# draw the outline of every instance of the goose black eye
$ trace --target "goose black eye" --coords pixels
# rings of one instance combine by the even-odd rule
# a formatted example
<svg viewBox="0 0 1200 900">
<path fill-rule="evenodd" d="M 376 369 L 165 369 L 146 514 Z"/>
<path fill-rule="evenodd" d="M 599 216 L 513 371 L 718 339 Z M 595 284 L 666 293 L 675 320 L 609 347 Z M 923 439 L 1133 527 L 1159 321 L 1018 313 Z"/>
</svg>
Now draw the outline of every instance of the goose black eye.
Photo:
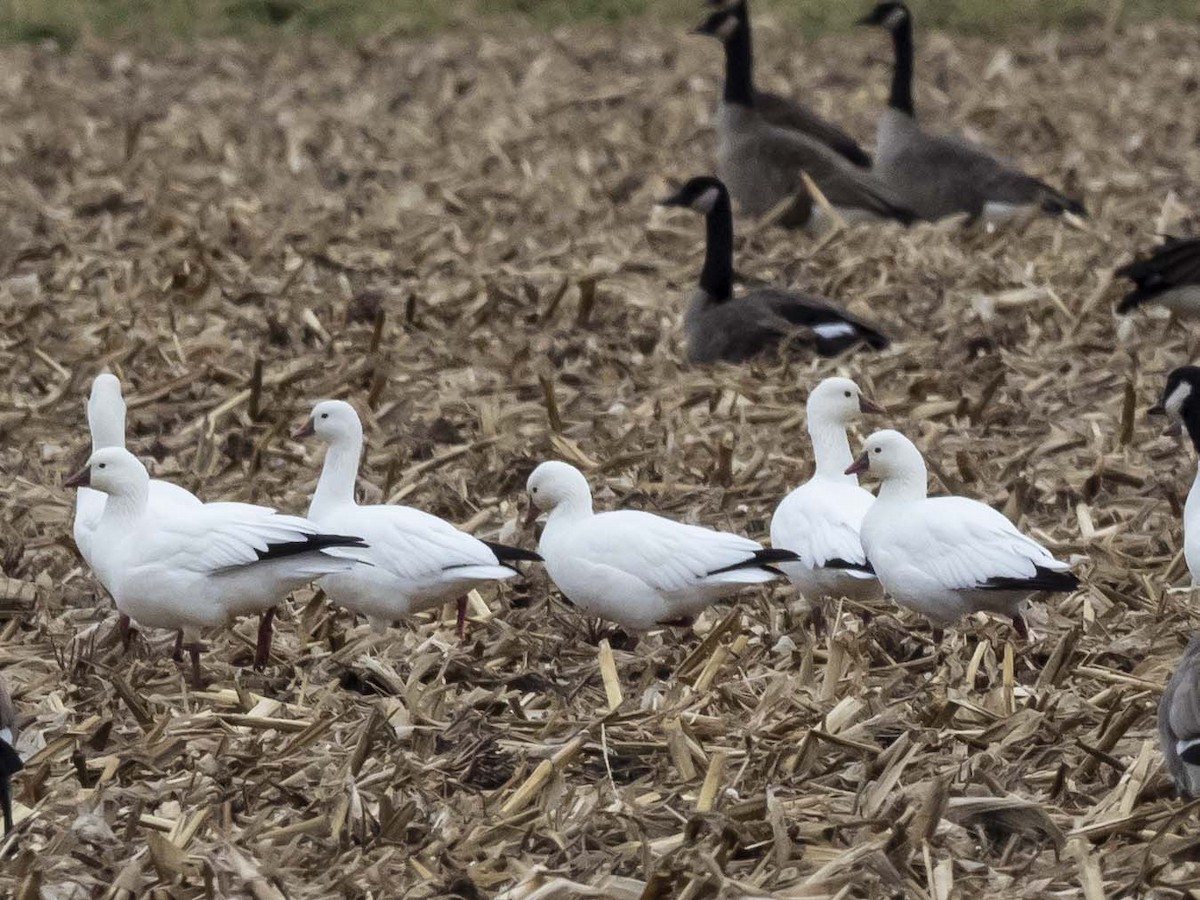
<svg viewBox="0 0 1200 900">
<path fill-rule="evenodd" d="M 847 398 L 851 398 L 852 397 L 852 393 L 850 391 L 846 391 L 845 393 L 845 397 Z"/>
<path fill-rule="evenodd" d="M 328 413 L 324 413 L 320 415 L 321 420 L 322 419 L 326 419 L 330 418 Z"/>
<path fill-rule="evenodd" d="M 882 448 L 880 447 L 876 447 L 874 451 L 877 455 L 878 454 L 882 452 Z"/>
<path fill-rule="evenodd" d="M 101 463 L 97 465 L 99 469 L 103 469 L 107 468 L 105 463 Z"/>
<path fill-rule="evenodd" d="M 531 490 L 531 493 L 535 494 L 538 492 L 538 488 L 537 487 L 533 487 Z"/>
</svg>

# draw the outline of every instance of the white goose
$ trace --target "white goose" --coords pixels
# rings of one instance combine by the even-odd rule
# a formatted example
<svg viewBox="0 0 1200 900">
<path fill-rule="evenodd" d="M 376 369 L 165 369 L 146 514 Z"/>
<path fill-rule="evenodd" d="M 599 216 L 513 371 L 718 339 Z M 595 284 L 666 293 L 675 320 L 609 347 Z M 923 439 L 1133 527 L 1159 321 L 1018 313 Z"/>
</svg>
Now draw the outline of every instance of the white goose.
<svg viewBox="0 0 1200 900">
<path fill-rule="evenodd" d="M 437 517 L 414 508 L 391 505 L 358 505 L 353 494 L 363 448 L 362 424 L 354 408 L 342 400 L 319 401 L 296 437 L 316 436 L 328 445 L 320 477 L 307 515 L 324 530 L 360 535 L 371 547 L 362 556 L 370 565 L 321 578 L 320 585 L 332 601 L 366 617 L 375 630 L 383 630 L 391 622 L 435 607 L 450 599 L 458 599 L 458 632 L 461 637 L 465 620 L 467 592 L 481 583 L 508 579 L 521 573 L 512 564 L 518 561 L 541 561 L 537 554 L 520 548 L 479 540 Z"/>
<path fill-rule="evenodd" d="M 773 565 L 799 559 L 789 550 L 765 549 L 758 542 L 741 536 L 678 523 L 650 513 L 627 510 L 593 513 L 590 488 L 581 471 L 563 462 L 546 461 L 535 469 L 527 481 L 531 520 L 539 510 L 550 513 L 538 546 L 549 575 L 563 595 L 586 613 L 607 619 L 633 630 L 648 630 L 665 625 L 684 624 L 704 608 L 748 585 L 769 582 L 782 574 Z"/>
<path fill-rule="evenodd" d="M 1159 402 L 1148 411 L 1154 415 L 1168 415 L 1172 420 L 1172 432 L 1180 425 L 1186 429 L 1196 451 L 1200 455 L 1200 366 L 1183 366 L 1175 369 L 1169 374 Z M 1186 500 L 1183 517 L 1184 556 L 1194 584 L 1200 584 L 1200 470 L 1198 470 Z"/>
<path fill-rule="evenodd" d="M 1029 637 L 1021 611 L 1023 601 L 1037 591 L 1070 592 L 1081 584 L 1065 563 L 1055 559 L 1045 548 L 1019 532 L 1005 516 L 985 504 L 962 497 L 927 498 L 927 472 L 921 453 L 910 440 L 892 429 L 871 434 L 862 453 L 846 471 L 852 474 L 869 471 L 882 481 L 879 495 L 864 517 L 860 534 L 867 557 L 884 588 L 897 602 L 931 619 L 937 641 L 943 626 L 975 611 L 988 611 L 1009 617 L 1019 637 Z"/>
<path fill-rule="evenodd" d="M 269 610 L 293 591 L 322 576 L 352 568 L 357 564 L 346 548 L 363 548 L 360 538 L 325 534 L 304 518 L 282 515 L 268 508 L 240 503 L 203 504 L 194 508 L 156 506 L 149 503 L 150 480 L 144 465 L 126 450 L 110 446 L 93 453 L 85 469 L 65 482 L 65 486 L 90 487 L 108 494 L 102 518 L 92 538 L 93 567 L 97 577 L 115 599 L 119 611 L 143 626 L 182 630 L 189 639 L 193 684 L 200 685 L 200 628 L 226 626 L 236 615 Z"/>
<path fill-rule="evenodd" d="M 869 399 L 851 379 L 831 376 L 821 382 L 811 391 L 806 405 L 807 425 L 813 448 L 816 469 L 809 480 L 786 495 L 776 509 L 770 525 L 771 546 L 796 551 L 801 561 L 778 565 L 809 602 L 815 604 L 843 597 L 858 601 L 874 600 L 882 595 L 880 583 L 870 570 L 859 534 L 862 520 L 875 498 L 858 484 L 857 476 L 844 474 L 853 459 L 845 429 L 865 413 L 883 413 L 883 409 Z"/>
</svg>

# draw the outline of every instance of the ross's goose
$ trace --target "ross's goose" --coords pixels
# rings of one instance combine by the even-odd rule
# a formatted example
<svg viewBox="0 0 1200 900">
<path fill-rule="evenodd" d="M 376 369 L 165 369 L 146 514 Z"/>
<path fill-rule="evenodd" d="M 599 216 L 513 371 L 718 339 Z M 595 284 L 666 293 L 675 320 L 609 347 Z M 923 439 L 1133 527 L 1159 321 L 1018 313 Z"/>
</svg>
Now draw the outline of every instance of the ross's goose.
<svg viewBox="0 0 1200 900">
<path fill-rule="evenodd" d="M 116 376 L 106 372 L 100 374 L 93 380 L 86 410 L 93 452 L 108 447 L 125 448 L 126 405 L 123 398 L 121 383 Z M 73 535 L 77 548 L 89 567 L 95 570 L 92 554 L 92 539 L 104 511 L 106 495 L 100 491 L 88 488 L 81 488 L 77 491 Z M 148 502 L 153 506 L 199 506 L 202 502 L 188 490 L 169 482 L 153 478 L 150 483 Z M 123 643 L 128 645 L 130 634 L 128 616 L 119 615 L 119 628 Z"/>
<path fill-rule="evenodd" d="M 782 574 L 774 565 L 799 559 L 791 550 L 764 549 L 758 542 L 740 536 L 676 522 L 645 512 L 628 510 L 594 513 L 589 485 L 580 470 L 560 461 L 541 462 L 527 480 L 531 520 L 540 511 L 549 513 L 538 547 L 549 575 L 563 595 L 582 610 L 634 630 L 648 630 L 659 626 L 685 623 L 707 606 L 749 585 L 768 582 Z"/>
<path fill-rule="evenodd" d="M 1183 317 L 1195 317 L 1200 314 L 1200 238 L 1177 238 L 1168 236 L 1164 242 L 1142 257 L 1137 258 L 1117 269 L 1113 275 L 1133 281 L 1135 287 L 1118 303 L 1117 312 L 1124 314 L 1144 305 L 1161 306 Z"/>
<path fill-rule="evenodd" d="M 391 622 L 435 607 L 450 599 L 458 599 L 458 633 L 461 638 L 465 620 L 467 592 L 483 582 L 508 579 L 521 573 L 513 565 L 519 561 L 540 561 L 540 555 L 520 548 L 479 540 L 437 517 L 414 508 L 391 505 L 358 505 L 353 494 L 363 448 L 363 429 L 355 409 L 343 400 L 318 401 L 297 437 L 318 436 L 328 447 L 320 477 L 307 515 L 323 529 L 360 535 L 370 546 L 363 556 L 371 565 L 321 578 L 320 586 L 333 601 L 365 617 L 379 631 Z"/>
<path fill-rule="evenodd" d="M 12 805 L 11 778 L 23 768 L 23 763 L 15 748 L 18 734 L 15 708 L 5 680 L 0 675 L 0 805 L 3 815 L 5 834 L 11 832 L 14 827 Z"/>
<path fill-rule="evenodd" d="M 122 448 L 104 448 L 91 455 L 86 468 L 64 483 L 68 486 L 91 487 L 108 495 L 102 518 L 92 540 L 94 570 L 122 612 L 141 625 L 184 631 L 190 642 L 193 682 L 199 685 L 199 628 L 223 626 L 239 615 L 261 613 L 275 606 L 291 592 L 325 575 L 353 568 L 357 564 L 349 548 L 364 548 L 361 538 L 323 533 L 307 519 L 279 514 L 268 508 L 242 503 L 209 503 L 194 508 L 154 506 L 149 503 L 149 476 L 141 461 Z M 257 660 L 263 653 L 261 629 Z"/>
<path fill-rule="evenodd" d="M 844 473 L 853 460 L 846 429 L 865 413 L 881 413 L 885 411 L 866 396 L 853 380 L 833 376 L 820 382 L 811 392 L 806 404 L 807 426 L 813 448 L 816 469 L 809 480 L 786 495 L 775 510 L 770 527 L 771 545 L 797 552 L 801 561 L 779 565 L 808 601 L 819 611 L 822 601 L 844 597 L 860 601 L 876 599 L 883 593 L 878 580 L 870 571 L 859 534 L 863 518 L 875 497 L 860 486 L 856 475 Z"/>
<path fill-rule="evenodd" d="M 659 205 L 689 208 L 703 214 L 706 220 L 706 253 L 697 288 L 693 291 L 684 318 L 688 361 L 700 365 L 719 361 L 740 362 L 792 341 L 802 345 L 812 344 L 821 355 L 835 355 L 863 343 L 877 351 L 888 347 L 889 339 L 874 327 L 835 306 L 831 301 L 816 295 L 770 286 L 752 288 L 735 297 L 733 290 L 733 221 L 729 195 L 724 184 L 717 178 L 705 176 L 692 178 L 673 195 L 658 201 Z"/>
<path fill-rule="evenodd" d="M 1185 366 L 1174 369 L 1169 375 L 1159 403 L 1149 410 L 1152 415 L 1169 415 L 1174 422 L 1186 428 L 1195 449 L 1200 455 L 1200 367 Z M 1193 583 L 1200 583 L 1200 470 L 1198 470 L 1185 502 L 1183 520 L 1184 554 Z"/>
<path fill-rule="evenodd" d="M 1193 634 L 1162 694 L 1158 710 L 1158 727 L 1162 752 L 1175 785 L 1180 794 L 1190 797 L 1200 796 L 1200 634 Z"/>
<path fill-rule="evenodd" d="M 884 588 L 897 602 L 931 619 L 937 634 L 944 625 L 975 611 L 988 611 L 1009 617 L 1019 637 L 1029 637 L 1021 611 L 1022 602 L 1037 591 L 1070 592 L 1080 585 L 1066 563 L 1056 560 L 1045 548 L 1019 532 L 1007 518 L 984 503 L 961 497 L 927 497 L 927 470 L 920 452 L 910 440 L 892 429 L 871 434 L 861 455 L 845 470 L 850 475 L 869 471 L 881 481 L 880 493 L 863 518 L 860 535 L 867 557 Z"/>
<path fill-rule="evenodd" d="M 914 63 L 912 14 L 904 3 L 888 0 L 879 3 L 857 24 L 883 27 L 892 35 L 895 58 L 889 105 L 879 119 L 873 172 L 907 206 L 922 218 L 932 220 L 960 213 L 996 221 L 1024 212 L 1087 215 L 1082 203 L 964 139 L 925 131 L 916 118 L 912 90 Z"/>
</svg>

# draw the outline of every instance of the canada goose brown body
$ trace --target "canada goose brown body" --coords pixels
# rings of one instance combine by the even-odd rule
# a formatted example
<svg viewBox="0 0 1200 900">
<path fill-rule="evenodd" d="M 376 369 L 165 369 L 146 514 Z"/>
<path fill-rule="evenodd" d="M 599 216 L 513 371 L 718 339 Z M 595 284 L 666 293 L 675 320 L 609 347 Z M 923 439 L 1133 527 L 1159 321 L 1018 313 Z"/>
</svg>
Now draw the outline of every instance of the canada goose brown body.
<svg viewBox="0 0 1200 900">
<path fill-rule="evenodd" d="M 1179 793 L 1187 797 L 1200 796 L 1200 634 L 1193 634 L 1164 689 L 1158 709 L 1158 727 L 1161 749 L 1169 772 Z"/>
<path fill-rule="evenodd" d="M 706 255 L 698 286 L 692 294 L 683 320 L 689 363 L 706 364 L 720 361 L 739 362 L 767 353 L 785 344 L 812 347 L 821 355 L 834 355 L 862 343 L 879 350 L 888 346 L 889 339 L 874 327 L 850 315 L 822 297 L 770 287 L 754 288 L 734 298 L 732 287 L 733 271 L 733 234 L 732 211 L 728 192 L 720 180 L 709 177 L 693 178 L 673 196 L 659 202 L 663 205 L 688 207 L 706 215 Z"/>
<path fill-rule="evenodd" d="M 930 133 L 921 127 L 915 115 L 912 87 L 914 62 L 912 15 L 902 2 L 883 2 L 859 23 L 882 26 L 892 34 L 895 58 L 889 105 L 879 119 L 873 170 L 901 201 L 923 219 L 934 220 L 964 212 L 972 218 L 1003 219 L 1024 211 L 1038 211 L 1053 215 L 1070 212 L 1080 216 L 1087 214 L 1082 204 L 1046 183 L 1018 169 L 983 148 L 958 137 Z"/>
</svg>

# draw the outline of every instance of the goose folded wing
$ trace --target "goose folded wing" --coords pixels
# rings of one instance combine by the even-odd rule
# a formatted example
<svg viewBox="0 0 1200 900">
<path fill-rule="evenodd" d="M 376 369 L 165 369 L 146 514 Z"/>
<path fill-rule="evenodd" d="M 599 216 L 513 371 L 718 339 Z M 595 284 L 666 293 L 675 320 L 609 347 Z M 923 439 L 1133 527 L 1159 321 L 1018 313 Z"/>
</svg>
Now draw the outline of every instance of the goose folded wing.
<svg viewBox="0 0 1200 900">
<path fill-rule="evenodd" d="M 264 560 L 332 547 L 354 545 L 354 539 L 321 535 L 312 523 L 302 518 L 278 514 L 268 508 L 238 503 L 215 503 L 157 518 L 141 549 L 142 561 L 170 568 L 213 574 L 253 564 Z"/>
<path fill-rule="evenodd" d="M 964 498 L 946 497 L 930 500 L 919 515 L 909 517 L 895 531 L 890 552 L 903 554 L 910 563 L 948 590 L 1069 590 L 1078 583 L 1072 574 L 1043 547 L 1017 530 L 1003 515 L 984 504 Z"/>
<path fill-rule="evenodd" d="M 826 146 L 855 166 L 869 168 L 871 164 L 871 157 L 852 136 L 836 125 L 820 116 L 810 109 L 785 97 L 766 91 L 755 91 L 755 107 L 766 121 L 779 128 L 801 132 Z"/>
<path fill-rule="evenodd" d="M 861 517 L 861 511 L 853 518 L 844 504 L 840 504 L 832 497 L 824 497 L 816 492 L 806 497 L 804 503 L 785 503 L 777 510 L 772 526 L 772 543 L 783 545 L 773 537 L 778 534 L 787 536 L 786 546 L 799 554 L 805 563 L 810 563 L 814 568 L 831 567 L 849 570 L 859 569 L 865 572 L 869 566 L 856 523 Z"/>
<path fill-rule="evenodd" d="M 1151 251 L 1147 256 L 1135 260 L 1116 270 L 1116 276 L 1130 279 L 1141 287 L 1166 289 L 1186 285 L 1200 285 L 1200 238 L 1182 239 L 1168 237 L 1165 243 Z"/>
<path fill-rule="evenodd" d="M 775 289 L 760 289 L 746 295 L 743 299 L 757 303 L 762 311 L 759 317 L 761 324 L 772 327 L 782 333 L 794 332 L 798 326 L 812 332 L 819 352 L 830 355 L 862 341 L 877 350 L 885 349 L 891 341 L 875 327 L 839 308 L 824 298 L 798 292 Z"/>
<path fill-rule="evenodd" d="M 1185 785 L 1190 782 L 1185 773 L 1184 765 L 1200 766 L 1200 657 L 1195 637 L 1166 685 L 1158 709 L 1158 723 L 1163 752 L 1176 784 Z"/>
<path fill-rule="evenodd" d="M 792 193 L 801 193 L 807 191 L 799 172 L 804 171 L 834 207 L 864 210 L 885 218 L 894 218 L 906 223 L 912 222 L 915 216 L 886 185 L 868 171 L 856 168 L 823 145 L 798 133 L 779 128 L 766 128 L 758 150 L 767 165 L 774 169 L 793 172 Z"/>
<path fill-rule="evenodd" d="M 637 578 L 655 590 L 665 593 L 687 590 L 711 575 L 734 570 L 749 562 L 753 569 L 753 559 L 764 550 L 757 542 L 740 536 L 675 522 L 651 514 L 627 510 L 600 514 L 592 519 L 581 552 L 585 553 L 589 562 L 618 569 Z"/>
<path fill-rule="evenodd" d="M 401 579 L 417 581 L 452 573 L 456 569 L 479 566 L 497 567 L 502 565 L 487 545 L 436 516 L 408 507 L 379 506 L 358 508 L 355 512 L 355 522 L 347 523 L 357 530 L 371 548 L 370 559 L 373 564 Z"/>
</svg>

